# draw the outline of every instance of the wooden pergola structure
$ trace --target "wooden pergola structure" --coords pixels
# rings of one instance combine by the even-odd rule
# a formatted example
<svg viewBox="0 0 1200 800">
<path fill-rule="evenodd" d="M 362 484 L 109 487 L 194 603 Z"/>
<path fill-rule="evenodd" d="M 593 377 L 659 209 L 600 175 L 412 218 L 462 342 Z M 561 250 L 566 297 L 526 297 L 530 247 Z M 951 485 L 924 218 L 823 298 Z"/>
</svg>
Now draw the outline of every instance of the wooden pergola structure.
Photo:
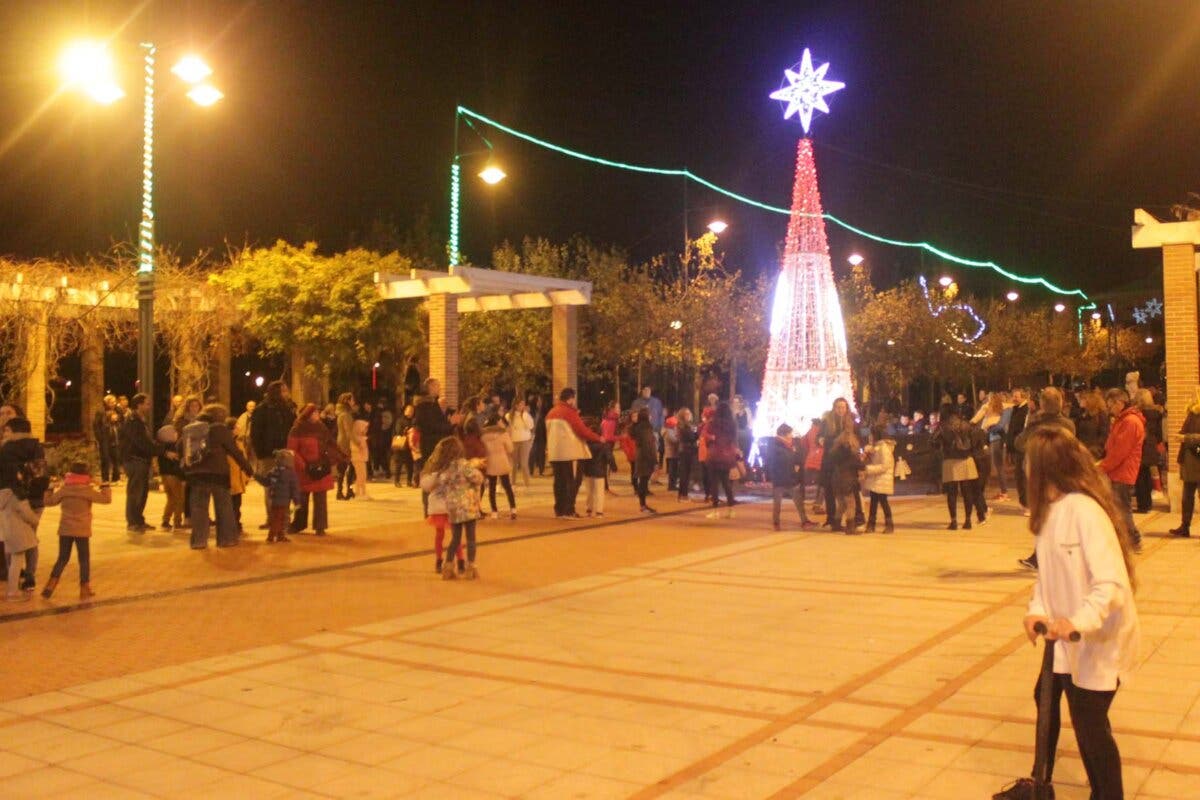
<svg viewBox="0 0 1200 800">
<path fill-rule="evenodd" d="M 430 331 L 429 350 L 430 375 L 442 384 L 442 397 L 449 405 L 457 406 L 459 399 L 459 358 L 458 315 L 463 313 L 552 308 L 552 386 L 555 397 L 562 388 L 576 386 L 578 371 L 578 307 L 590 304 L 592 285 L 588 282 L 462 266 L 451 266 L 447 272 L 414 269 L 407 275 L 376 273 L 375 279 L 380 295 L 386 299 L 425 298 L 429 316 Z"/>
</svg>

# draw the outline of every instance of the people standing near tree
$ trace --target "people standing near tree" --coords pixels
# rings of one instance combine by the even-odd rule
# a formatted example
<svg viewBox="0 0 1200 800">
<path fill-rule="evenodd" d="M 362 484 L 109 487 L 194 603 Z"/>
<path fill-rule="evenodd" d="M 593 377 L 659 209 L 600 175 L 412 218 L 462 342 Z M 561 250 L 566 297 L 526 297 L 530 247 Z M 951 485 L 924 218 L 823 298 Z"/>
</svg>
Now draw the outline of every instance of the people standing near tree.
<svg viewBox="0 0 1200 800">
<path fill-rule="evenodd" d="M 836 398 L 830 411 L 823 414 L 821 428 L 821 442 L 823 453 L 821 485 L 825 495 L 826 523 L 834 531 L 842 530 L 836 514 L 836 494 L 833 490 L 831 466 L 825 464 L 834 442 L 845 429 L 856 429 L 856 421 L 850 409 L 849 402 L 844 398 Z M 860 494 L 854 492 L 856 525 L 864 524 L 865 520 L 862 511 Z"/>
<path fill-rule="evenodd" d="M 373 409 L 368 420 L 368 443 L 370 454 L 368 469 L 371 478 L 382 475 L 384 479 L 391 480 L 391 460 L 390 455 L 391 433 L 395 421 L 391 406 L 381 397 L 376 399 Z"/>
<path fill-rule="evenodd" d="M 337 428 L 336 443 L 340 452 L 347 455 L 351 454 L 351 445 L 355 416 L 358 410 L 358 405 L 352 393 L 344 392 L 338 398 L 336 409 Z M 350 460 L 346 459 L 339 462 L 337 469 L 337 500 L 351 500 L 355 495 L 352 486 L 356 476 L 350 472 L 352 468 Z"/>
<path fill-rule="evenodd" d="M 577 407 L 577 398 L 575 389 L 568 387 L 561 390 L 558 403 L 545 414 L 547 435 L 547 457 L 551 464 L 554 482 L 555 513 L 558 518 L 579 518 L 575 508 L 577 495 L 583 476 L 579 463 L 591 457 L 585 442 L 602 442 L 601 437 L 586 427 L 580 417 Z"/>
<path fill-rule="evenodd" d="M 733 413 L 737 432 L 737 445 L 744 458 L 748 458 L 750 453 L 753 439 L 752 428 L 752 417 L 744 398 L 740 395 L 735 395 L 731 401 L 731 409 Z"/>
<path fill-rule="evenodd" d="M 246 403 L 245 409 L 236 419 L 231 427 L 235 441 L 255 471 L 254 475 L 258 473 L 257 458 L 251 439 L 251 432 L 250 428 L 253 412 L 257 405 L 255 401 L 251 400 Z"/>
<path fill-rule="evenodd" d="M 1179 467 L 1179 476 L 1182 483 L 1182 514 L 1180 527 L 1170 530 L 1170 535 L 1176 537 L 1190 537 L 1190 524 L 1194 513 L 1196 494 L 1200 484 L 1200 389 L 1196 389 L 1192 403 L 1188 408 L 1187 416 L 1180 430 L 1182 438 L 1176 460 Z"/>
<path fill-rule="evenodd" d="M 247 451 L 236 434 L 237 418 L 231 416 L 225 422 L 232 435 L 233 446 L 243 457 L 251 469 L 247 471 L 241 470 L 232 455 L 228 457 L 230 480 L 230 498 L 239 537 L 245 533 L 242 518 L 242 500 L 247 486 L 253 474 L 254 465 Z"/>
<path fill-rule="evenodd" d="M 1108 436 L 1110 427 L 1110 419 L 1102 392 L 1098 389 L 1082 393 L 1080 404 L 1080 413 L 1076 422 L 1076 436 L 1087 448 L 1094 459 L 1099 460 L 1104 456 L 1104 446 Z"/>
<path fill-rule="evenodd" d="M 179 453 L 177 446 L 179 439 L 179 432 L 171 423 L 160 427 L 156 434 L 156 440 L 166 448 L 156 458 L 161 485 L 166 498 L 162 515 L 161 530 L 167 531 L 184 527 L 185 496 L 184 489 L 184 474 L 179 461 Z"/>
<path fill-rule="evenodd" d="M 988 434 L 976 426 L 971 426 L 971 441 L 972 445 L 971 456 L 974 462 L 978 476 L 974 481 L 973 490 L 973 502 L 976 515 L 977 524 L 981 525 L 987 522 L 989 510 L 986 500 L 986 487 L 990 473 L 991 463 L 990 454 L 988 450 Z"/>
<path fill-rule="evenodd" d="M 702 435 L 706 443 L 710 485 L 709 493 L 714 510 L 707 515 L 711 518 L 719 516 L 720 490 L 724 489 L 727 506 L 725 517 L 732 519 L 734 515 L 733 507 L 736 503 L 730 472 L 743 456 L 737 445 L 737 429 L 729 403 L 720 402 Z"/>
<path fill-rule="evenodd" d="M 405 486 L 410 487 L 416 486 L 415 459 L 415 453 L 413 447 L 413 431 L 412 422 L 414 414 L 414 406 L 410 404 L 405 406 L 402 412 L 396 416 L 392 427 L 391 452 L 392 464 L 391 468 L 395 487 Z"/>
<path fill-rule="evenodd" d="M 878 507 L 882 507 L 884 518 L 884 526 L 883 533 L 888 534 L 895 532 L 889 498 L 894 492 L 895 460 L 895 440 L 889 435 L 885 426 L 878 424 L 871 429 L 871 443 L 865 450 L 867 461 L 865 468 L 864 488 L 868 493 L 870 499 L 868 516 L 865 530 L 869 533 L 875 533 Z"/>
<path fill-rule="evenodd" d="M 618 401 L 612 400 L 605 405 L 599 425 L 599 432 L 603 441 L 607 446 L 606 450 L 609 455 L 610 461 L 605 474 L 605 492 L 615 494 L 609 487 L 608 475 L 611 471 L 614 475 L 618 470 L 615 455 L 616 450 L 619 445 L 618 438 L 618 432 L 621 416 L 621 410 Z"/>
<path fill-rule="evenodd" d="M 691 410 L 685 407 L 680 409 L 675 413 L 676 425 L 676 432 L 679 443 L 678 455 L 677 500 L 682 501 L 688 500 L 691 489 L 691 485 L 696 476 L 698 449 L 698 432 L 694 424 L 693 417 Z"/>
<path fill-rule="evenodd" d="M 7 560 L 7 589 L 5 599 L 10 602 L 29 601 L 36 583 L 36 570 L 38 558 L 37 526 L 41 515 L 30 506 L 29 482 L 22 473 L 13 474 L 14 481 L 0 488 L 0 534 Z M 7 426 L 22 420 L 12 418 Z"/>
<path fill-rule="evenodd" d="M 234 442 L 231 429 L 227 426 L 228 410 L 219 404 L 211 404 L 204 407 L 193 422 L 184 427 L 181 438 L 181 462 L 185 476 L 191 488 L 191 549 L 205 549 L 208 545 L 209 526 L 208 509 L 211 498 L 215 510 L 217 547 L 230 547 L 238 544 L 239 528 L 234 511 L 231 492 L 231 462 L 240 473 L 242 483 L 252 473 L 251 466 Z"/>
<path fill-rule="evenodd" d="M 803 458 L 796 445 L 791 426 L 784 423 L 777 427 L 776 435 L 771 441 L 766 454 L 766 463 L 768 478 L 772 486 L 772 521 L 774 530 L 781 530 L 781 517 L 782 501 L 784 497 L 790 497 L 797 510 L 803 527 L 808 528 L 813 524 L 808 518 L 804 503 L 804 483 Z"/>
<path fill-rule="evenodd" d="M 1019 450 L 1015 440 L 1023 432 L 1030 412 L 1030 408 L 1027 389 L 1017 388 L 1012 391 L 1013 404 L 1008 427 L 1005 437 L 1005 443 L 1010 460 L 1014 467 L 1014 481 L 1016 485 L 1018 494 L 1018 501 L 1023 510 L 1028 508 L 1026 485 L 1026 475 L 1023 463 L 1023 452 Z"/>
<path fill-rule="evenodd" d="M 974 509 L 973 490 L 978 473 L 972 454 L 972 426 L 960 417 L 954 405 L 946 402 L 940 410 L 940 425 L 932 435 L 931 444 L 941 452 L 942 460 L 941 480 L 946 494 L 950 521 L 948 530 L 957 530 L 957 501 L 961 494 L 965 512 L 964 531 L 972 528 L 972 513 Z"/>
<path fill-rule="evenodd" d="M 530 459 L 535 423 L 524 398 L 516 397 L 505 419 L 513 447 L 511 482 L 515 483 L 519 472 L 523 477 L 524 485 L 527 489 L 530 485 Z"/>
<path fill-rule="evenodd" d="M 630 407 L 631 412 L 644 408 L 648 413 L 648 419 L 657 442 L 656 446 L 658 453 L 656 457 L 656 465 L 661 462 L 662 455 L 661 436 L 665 420 L 664 406 L 659 398 L 653 395 L 653 388 L 647 385 L 642 388 L 640 396 L 634 400 Z"/>
<path fill-rule="evenodd" d="M 999 392 L 992 392 L 986 396 L 986 401 L 970 422 L 976 425 L 985 433 L 989 460 L 989 472 L 996 475 L 999 488 L 998 493 L 992 498 L 996 501 L 1007 500 L 1007 491 L 1004 456 L 1006 450 L 1004 441 L 1008 422 L 1011 418 L 1011 407 L 1005 403 L 1004 396 Z M 986 478 L 980 484 L 981 498 L 986 491 Z"/>
<path fill-rule="evenodd" d="M 287 448 L 288 437 L 295 422 L 296 408 L 290 397 L 290 390 L 282 380 L 273 380 L 267 385 L 262 402 L 255 407 L 250 417 L 249 434 L 252 449 L 259 466 L 257 477 L 261 484 L 274 463 L 276 450 Z M 268 521 L 258 527 L 269 530 L 269 520 L 271 509 L 270 500 L 264 496 L 264 508 Z"/>
<path fill-rule="evenodd" d="M 1124 516 L 1124 521 L 1135 551 L 1141 551 L 1141 534 L 1137 529 L 1132 514 L 1132 498 L 1134 485 L 1140 467 L 1145 433 L 1145 422 L 1140 410 L 1129 403 L 1129 396 L 1124 389 L 1109 389 L 1105 395 L 1108 410 L 1113 420 L 1105 447 L 1105 456 L 1099 463 L 1099 469 L 1108 476 L 1111 484 L 1115 504 Z"/>
<path fill-rule="evenodd" d="M 290 509 L 293 504 L 298 508 L 303 501 L 303 497 L 295 467 L 295 455 L 284 447 L 275 452 L 274 466 L 265 476 L 263 483 L 269 510 L 267 543 L 286 543 L 290 541 L 287 536 Z"/>
<path fill-rule="evenodd" d="M 90 581 L 90 538 L 92 534 L 92 505 L 96 503 L 109 504 L 112 498 L 110 485 L 102 480 L 98 488 L 92 484 L 88 464 L 81 462 L 72 463 L 62 485 L 46 493 L 45 506 L 62 506 L 58 531 L 59 543 L 58 556 L 41 596 L 49 600 L 55 590 L 65 568 L 69 562 L 72 548 L 78 552 L 80 588 L 80 600 L 87 600 L 94 596 Z"/>
<path fill-rule="evenodd" d="M 859 477 L 864 468 L 860 452 L 860 443 L 854 426 L 846 426 L 839 434 L 828 448 L 824 459 L 829 465 L 831 476 L 830 487 L 835 496 L 836 530 L 842 530 L 847 535 L 856 535 L 860 532 L 855 510 L 854 496 L 858 495 Z"/>
<path fill-rule="evenodd" d="M 201 398 L 197 395 L 188 395 L 179 407 L 177 412 L 171 419 L 172 423 L 181 435 L 185 427 L 196 419 L 202 409 L 203 405 Z M 185 475 L 184 488 L 185 499 L 184 510 L 185 521 L 190 522 L 192 506 L 191 501 L 192 487 Z M 146 412 L 150 411 L 149 405 Z M 205 513 L 208 520 L 206 508 Z"/>
<path fill-rule="evenodd" d="M 441 441 L 435 449 L 426 468 L 422 473 L 421 486 L 431 497 L 431 504 L 444 504 L 451 529 L 451 538 L 447 553 L 456 554 L 465 534 L 467 562 L 462 572 L 464 578 L 473 579 L 477 577 L 476 560 L 476 521 L 479 515 L 479 499 L 483 476 L 468 460 L 459 439 L 452 437 Z M 443 580 L 454 580 L 458 575 L 450 559 L 446 558 L 442 570 Z"/>
<path fill-rule="evenodd" d="M 583 465 L 585 491 L 585 514 L 589 517 L 604 517 L 604 512 L 607 477 L 612 445 L 607 442 L 586 442 L 591 456 Z M 594 432 L 598 432 L 598 424 L 593 420 L 590 426 Z"/>
<path fill-rule="evenodd" d="M 822 428 L 822 419 L 815 418 L 810 421 L 810 428 L 804 436 L 804 442 L 803 449 L 805 453 L 804 467 L 805 471 L 805 483 L 814 487 L 814 496 L 811 509 L 813 513 L 820 513 L 824 508 L 822 463 L 824 458 L 823 440 L 821 436 Z"/>
<path fill-rule="evenodd" d="M 369 500 L 373 499 L 368 493 L 367 480 L 370 474 L 370 423 L 365 414 L 360 412 L 352 423 L 349 454 L 355 477 L 355 491 L 348 493 L 362 500 Z"/>
<path fill-rule="evenodd" d="M 441 385 L 437 379 L 427 378 L 424 384 L 424 394 L 414 407 L 413 427 L 416 433 L 414 445 L 421 455 L 415 459 L 415 469 L 418 474 L 423 474 L 424 461 L 430 456 L 437 445 L 445 438 L 453 435 L 453 428 L 440 402 Z M 427 491 L 422 491 L 423 512 L 428 515 L 426 507 L 428 496 Z"/>
<path fill-rule="evenodd" d="M 119 480 L 119 429 L 117 423 L 116 399 L 114 395 L 108 394 L 103 397 L 103 406 L 95 413 L 92 424 L 92 432 L 97 444 L 100 463 L 100 477 L 102 482 L 110 482 Z"/>
<path fill-rule="evenodd" d="M 445 501 L 441 493 L 429 493 L 436 485 L 436 475 L 444 469 L 455 459 L 462 456 L 461 442 L 452 437 L 443 441 L 447 442 L 446 446 L 435 448 L 434 453 L 426 458 L 418 485 L 422 487 L 422 492 L 428 496 L 426 522 L 434 528 L 435 574 L 441 574 L 443 569 L 445 536 L 450 523 Z M 456 554 L 452 554 L 451 558 L 457 558 L 457 566 L 459 573 L 465 569 L 464 549 L 461 543 Z M 424 482 L 425 476 L 430 476 L 429 482 Z"/>
<path fill-rule="evenodd" d="M 1030 530 L 1034 533 L 1041 566 L 1023 624 L 1027 637 L 1035 643 L 1042 625 L 1053 648 L 1053 672 L 1049 707 L 1044 709 L 1049 719 L 1038 719 L 1037 728 L 1048 728 L 1046 779 L 1052 776 L 1060 727 L 1061 696 L 1065 694 L 1076 739 L 1093 798 L 1124 798 L 1120 756 L 1107 715 L 1118 688 L 1136 662 L 1140 628 L 1134 597 L 1135 581 L 1127 512 L 1117 509 L 1086 447 L 1061 426 L 1043 426 L 1026 438 L 1026 454 L 1029 468 Z M 1034 781 L 1024 777 L 994 796 L 999 800 L 1024 800 L 1038 796 L 1052 797 L 1053 793 L 1036 794 Z M 1036 700 L 1041 693 L 1043 674 L 1033 692 Z"/>
<path fill-rule="evenodd" d="M 126 503 L 125 514 L 128 533 L 140 534 L 151 528 L 144 519 L 144 511 L 148 496 L 151 458 L 160 455 L 178 458 L 177 454 L 169 453 L 165 445 L 155 442 L 149 431 L 145 417 L 148 412 L 149 399 L 144 393 L 138 393 L 131 399 L 129 414 L 124 423 L 120 439 L 123 469 L 126 476 Z M 207 510 L 204 515 L 207 523 Z"/>
<path fill-rule="evenodd" d="M 299 481 L 302 498 L 294 513 L 289 532 L 296 533 L 303 531 L 308 525 L 310 503 L 312 508 L 312 524 L 317 536 L 325 536 L 329 526 L 327 494 L 335 485 L 334 470 L 343 457 L 329 428 L 323 423 L 317 405 L 310 403 L 305 405 L 298 415 L 289 434 L 286 449 L 294 453 L 294 465 Z"/>
<path fill-rule="evenodd" d="M 674 415 L 667 417 L 664 423 L 664 428 L 662 436 L 663 444 L 663 454 L 666 465 L 667 475 L 667 492 L 677 492 L 678 486 L 679 449 L 678 420 Z"/>
<path fill-rule="evenodd" d="M 536 471 L 539 477 L 543 476 L 547 459 L 547 438 L 545 401 L 541 395 L 535 395 L 531 414 L 534 418 L 534 435 L 532 443 L 530 458 L 530 471 Z"/>
<path fill-rule="evenodd" d="M 632 465 L 633 469 L 635 494 L 638 498 L 641 513 L 650 514 L 657 513 L 647 503 L 650 482 L 658 468 L 658 438 L 650 420 L 650 410 L 644 407 L 633 412 L 634 421 L 629 430 L 629 435 L 635 447 L 635 453 Z"/>
<path fill-rule="evenodd" d="M 1163 407 L 1156 402 L 1150 389 L 1138 389 L 1134 402 L 1144 418 L 1145 436 L 1143 441 L 1140 466 L 1135 482 L 1135 513 L 1149 513 L 1152 509 L 1153 471 L 1160 471 L 1161 457 L 1160 448 L 1164 439 L 1162 427 L 1164 414 Z"/>
<path fill-rule="evenodd" d="M 498 413 L 494 413 L 480 433 L 480 438 L 485 451 L 484 468 L 492 519 L 499 519 L 496 497 L 497 482 L 503 488 L 508 503 L 510 519 L 516 520 L 516 502 L 511 479 L 513 468 L 512 462 L 515 451 L 510 432 L 503 424 Z"/>
</svg>

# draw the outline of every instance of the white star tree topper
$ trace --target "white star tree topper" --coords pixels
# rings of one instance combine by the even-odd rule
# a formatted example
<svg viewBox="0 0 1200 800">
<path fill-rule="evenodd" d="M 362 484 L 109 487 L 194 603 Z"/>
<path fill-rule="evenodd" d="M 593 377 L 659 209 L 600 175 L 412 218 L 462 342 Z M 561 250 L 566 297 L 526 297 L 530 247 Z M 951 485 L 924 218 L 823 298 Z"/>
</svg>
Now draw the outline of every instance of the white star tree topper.
<svg viewBox="0 0 1200 800">
<path fill-rule="evenodd" d="M 770 94 L 771 99 L 786 101 L 787 105 L 784 115 L 785 120 L 790 118 L 793 114 L 798 114 L 805 134 L 809 131 L 814 110 L 819 110 L 828 114 L 830 110 L 824 98 L 826 95 L 844 88 L 845 83 L 825 80 L 825 75 L 829 67 L 829 62 L 813 69 L 810 51 L 805 48 L 798 70 L 786 69 L 784 73 L 789 84 Z"/>
</svg>

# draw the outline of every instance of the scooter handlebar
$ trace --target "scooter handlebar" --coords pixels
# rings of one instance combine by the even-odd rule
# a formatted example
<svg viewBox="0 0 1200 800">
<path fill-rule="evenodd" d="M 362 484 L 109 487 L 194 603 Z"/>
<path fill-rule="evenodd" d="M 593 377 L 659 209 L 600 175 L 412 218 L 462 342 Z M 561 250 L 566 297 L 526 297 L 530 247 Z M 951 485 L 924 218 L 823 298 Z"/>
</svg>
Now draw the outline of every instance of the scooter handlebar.
<svg viewBox="0 0 1200 800">
<path fill-rule="evenodd" d="M 1041 622 L 1037 622 L 1034 627 L 1034 631 L 1038 634 L 1044 636 L 1049 632 L 1045 624 Z M 1081 640 L 1081 634 L 1077 631 L 1072 631 L 1069 637 L 1069 641 L 1073 642 L 1077 642 Z"/>
</svg>

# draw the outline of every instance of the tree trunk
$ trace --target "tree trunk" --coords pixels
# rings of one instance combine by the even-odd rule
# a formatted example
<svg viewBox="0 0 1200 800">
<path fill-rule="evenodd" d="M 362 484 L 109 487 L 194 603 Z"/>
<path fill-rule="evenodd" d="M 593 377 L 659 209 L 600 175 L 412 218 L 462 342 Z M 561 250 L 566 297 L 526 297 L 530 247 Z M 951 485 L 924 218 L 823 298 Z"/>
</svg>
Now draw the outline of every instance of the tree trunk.
<svg viewBox="0 0 1200 800">
<path fill-rule="evenodd" d="M 642 379 L 643 377 L 643 355 L 639 352 L 636 369 L 636 379 L 635 394 L 640 392 L 643 385 Z"/>
<path fill-rule="evenodd" d="M 702 409 L 701 402 L 702 378 L 702 370 L 698 363 L 695 367 L 693 379 L 693 403 L 692 407 L 695 409 L 697 424 L 700 418 L 700 413 Z"/>
<path fill-rule="evenodd" d="M 737 392 L 737 359 L 736 355 L 731 355 L 730 360 L 730 367 L 729 400 L 732 401 Z"/>
<path fill-rule="evenodd" d="M 614 399 L 619 407 L 621 396 L 620 366 L 619 362 L 614 367 Z"/>
<path fill-rule="evenodd" d="M 102 406 L 104 391 L 104 340 L 102 334 L 92 326 L 82 325 L 83 338 L 80 349 L 81 369 L 81 425 L 86 440 L 90 443 L 95 443 L 95 438 L 91 423 L 96 413 Z"/>
</svg>

